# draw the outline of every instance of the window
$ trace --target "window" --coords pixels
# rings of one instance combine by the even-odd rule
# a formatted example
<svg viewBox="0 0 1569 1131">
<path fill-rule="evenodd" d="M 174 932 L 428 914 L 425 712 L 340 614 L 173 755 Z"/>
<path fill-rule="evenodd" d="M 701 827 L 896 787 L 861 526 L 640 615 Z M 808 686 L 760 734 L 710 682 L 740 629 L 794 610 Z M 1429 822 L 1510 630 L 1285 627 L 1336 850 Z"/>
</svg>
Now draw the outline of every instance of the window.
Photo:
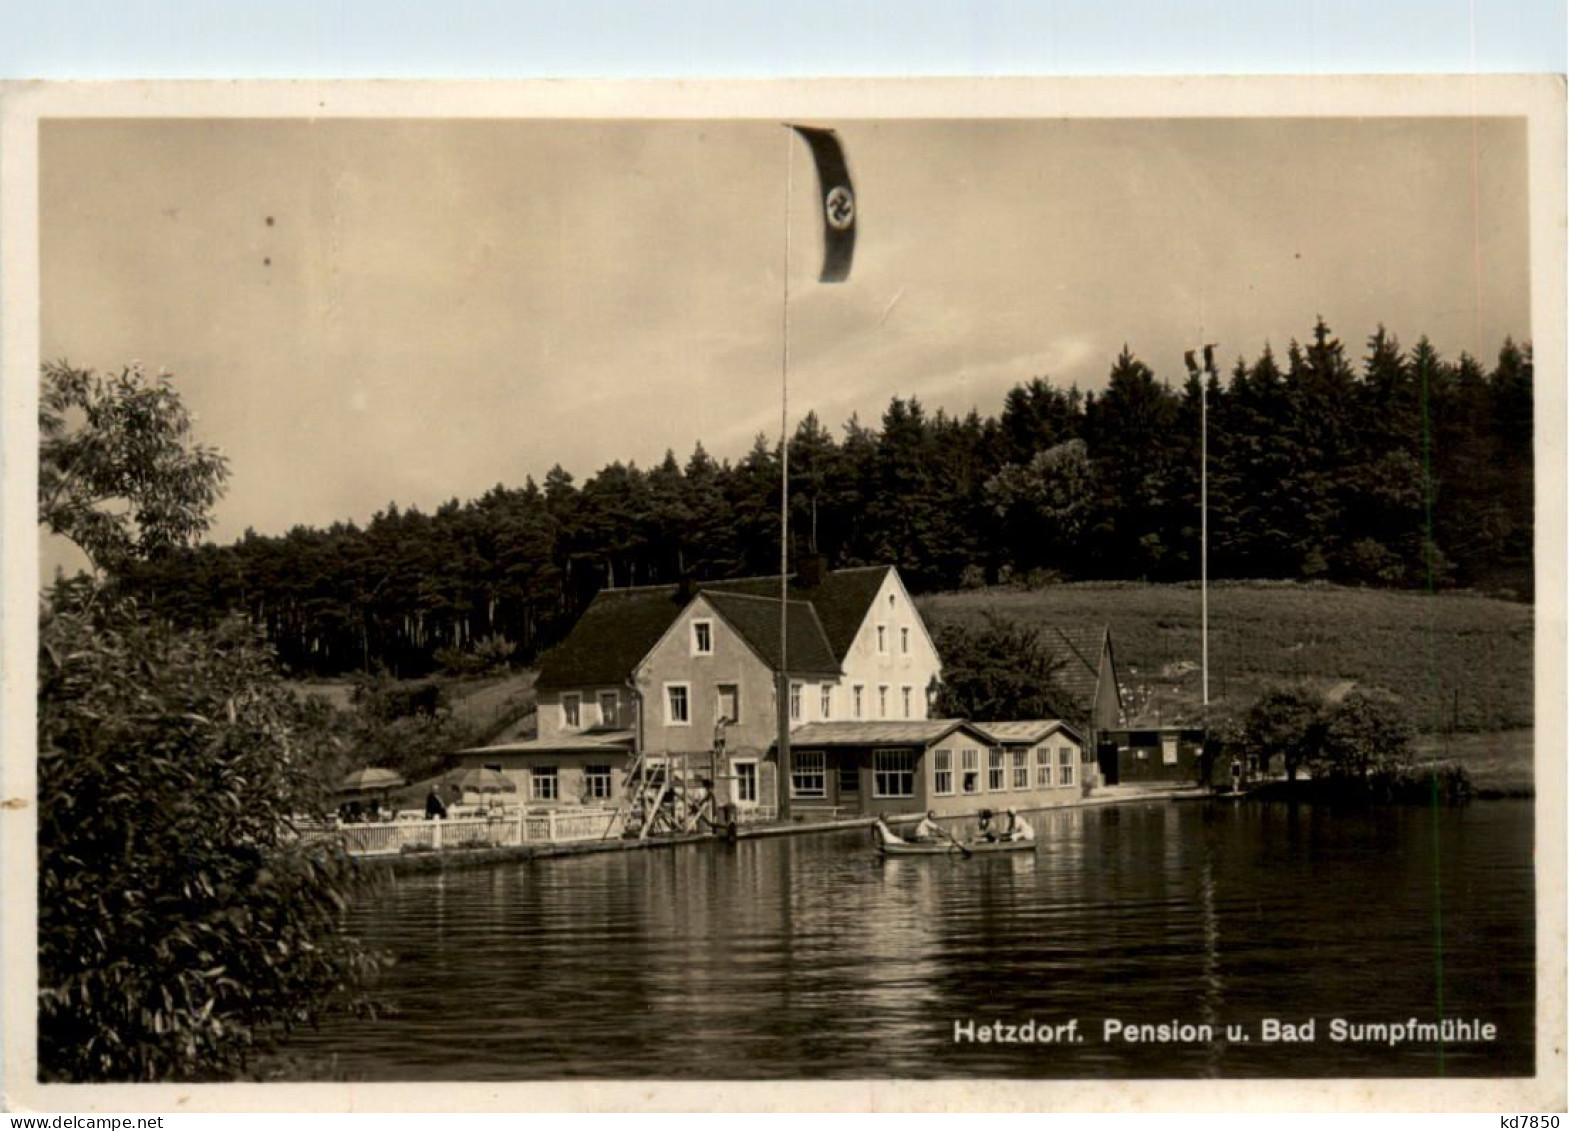
<svg viewBox="0 0 1569 1131">
<path fill-rule="evenodd" d="M 1017 790 L 1025 790 L 1029 788 L 1029 768 L 1027 760 L 1027 752 L 1022 750 L 1012 751 L 1013 781 L 1012 789 Z"/>
<path fill-rule="evenodd" d="M 820 717 L 825 720 L 832 718 L 832 686 L 824 684 L 820 690 Z"/>
<path fill-rule="evenodd" d="M 679 726 L 690 725 L 689 685 L 685 683 L 666 684 L 666 725 Z"/>
<path fill-rule="evenodd" d="M 612 727 L 618 725 L 619 719 L 618 705 L 619 701 L 618 693 L 613 691 L 599 693 L 598 698 L 601 726 Z"/>
<path fill-rule="evenodd" d="M 802 684 L 793 682 L 790 686 L 789 695 L 789 716 L 792 721 L 800 721 L 802 717 Z"/>
<path fill-rule="evenodd" d="M 739 688 L 737 684 L 717 684 L 716 688 L 717 694 L 716 704 L 717 718 L 734 723 L 739 721 L 740 714 L 739 707 Z"/>
<path fill-rule="evenodd" d="M 553 766 L 538 766 L 531 771 L 531 799 L 538 801 L 555 801 L 559 795 L 559 780 L 557 768 Z"/>
<path fill-rule="evenodd" d="M 973 794 L 979 792 L 979 751 L 975 749 L 963 749 L 961 753 L 961 767 L 962 773 L 961 780 L 962 792 L 966 794 Z"/>
<path fill-rule="evenodd" d="M 902 687 L 902 710 L 904 719 L 912 717 L 912 687 L 907 685 Z"/>
<path fill-rule="evenodd" d="M 1162 735 L 1161 740 L 1163 765 L 1176 765 L 1178 761 L 1178 737 L 1174 735 Z"/>
<path fill-rule="evenodd" d="M 878 654 L 882 655 L 887 653 L 887 627 L 881 623 L 876 626 L 877 650 Z"/>
<path fill-rule="evenodd" d="M 934 752 L 934 775 L 933 790 L 936 795 L 951 795 L 953 791 L 952 750 L 940 749 Z"/>
<path fill-rule="evenodd" d="M 901 627 L 900 632 L 900 649 L 902 654 L 909 654 L 909 649 L 910 631 L 908 627 Z"/>
<path fill-rule="evenodd" d="M 734 801 L 740 805 L 756 805 L 758 798 L 758 780 L 757 765 L 755 761 L 738 761 L 733 764 L 735 779 Z"/>
<path fill-rule="evenodd" d="M 826 796 L 826 783 L 825 755 L 823 751 L 796 751 L 792 756 L 791 779 L 792 796 L 803 798 L 820 798 Z"/>
<path fill-rule="evenodd" d="M 851 755 L 844 755 L 838 766 L 838 792 L 842 795 L 859 793 L 859 767 Z"/>
<path fill-rule="evenodd" d="M 568 729 L 578 729 L 581 725 L 581 713 L 580 709 L 581 697 L 578 693 L 566 693 L 561 696 L 561 703 L 563 726 Z"/>
<path fill-rule="evenodd" d="M 888 691 L 889 689 L 887 685 L 880 685 L 878 689 L 878 718 L 888 718 Z"/>
<path fill-rule="evenodd" d="M 611 767 L 607 765 L 586 765 L 585 770 L 585 794 L 588 799 L 608 799 L 611 795 Z"/>
<path fill-rule="evenodd" d="M 1004 753 L 1001 749 L 991 749 L 988 753 L 988 791 L 995 792 L 1002 792 L 1006 787 L 1005 778 Z"/>
<path fill-rule="evenodd" d="M 856 719 L 863 717 L 863 711 L 864 685 L 857 684 L 852 687 L 853 715 Z"/>
<path fill-rule="evenodd" d="M 1059 747 L 1058 752 L 1059 786 L 1071 786 L 1074 782 L 1074 751 L 1072 747 Z"/>
<path fill-rule="evenodd" d="M 882 798 L 893 797 L 912 797 L 914 793 L 915 753 L 907 749 L 879 749 L 873 751 L 874 777 L 874 796 Z"/>
<path fill-rule="evenodd" d="M 713 635 L 712 622 L 708 620 L 694 620 L 692 624 L 692 655 L 713 655 Z"/>
<path fill-rule="evenodd" d="M 1036 747 L 1036 761 L 1037 767 L 1036 788 L 1048 788 L 1052 786 L 1052 773 L 1051 752 L 1049 748 L 1045 746 Z"/>
</svg>

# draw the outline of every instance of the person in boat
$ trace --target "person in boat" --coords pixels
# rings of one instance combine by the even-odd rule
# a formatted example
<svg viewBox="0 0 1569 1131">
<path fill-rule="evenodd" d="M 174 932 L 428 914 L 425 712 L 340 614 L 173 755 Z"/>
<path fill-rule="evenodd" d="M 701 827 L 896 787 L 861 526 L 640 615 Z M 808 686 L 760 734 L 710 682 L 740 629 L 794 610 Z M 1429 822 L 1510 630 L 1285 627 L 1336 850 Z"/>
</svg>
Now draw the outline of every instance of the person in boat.
<svg viewBox="0 0 1569 1131">
<path fill-rule="evenodd" d="M 977 840 L 988 842 L 993 842 L 999 839 L 999 833 L 993 822 L 993 812 L 989 809 L 982 809 L 978 816 Z"/>
<path fill-rule="evenodd" d="M 910 839 L 919 842 L 929 842 L 947 840 L 947 836 L 937 822 L 935 810 L 929 810 L 916 827 L 911 835 Z"/>
<path fill-rule="evenodd" d="M 904 843 L 899 836 L 895 834 L 882 815 L 878 814 L 875 818 L 873 826 L 874 835 L 881 844 L 893 844 Z"/>
<path fill-rule="evenodd" d="M 1007 818 L 1007 824 L 1002 839 L 1010 841 L 1033 841 L 1035 836 L 1034 829 L 1026 819 L 1018 814 L 1015 810 L 1009 809 L 1006 814 Z"/>
</svg>

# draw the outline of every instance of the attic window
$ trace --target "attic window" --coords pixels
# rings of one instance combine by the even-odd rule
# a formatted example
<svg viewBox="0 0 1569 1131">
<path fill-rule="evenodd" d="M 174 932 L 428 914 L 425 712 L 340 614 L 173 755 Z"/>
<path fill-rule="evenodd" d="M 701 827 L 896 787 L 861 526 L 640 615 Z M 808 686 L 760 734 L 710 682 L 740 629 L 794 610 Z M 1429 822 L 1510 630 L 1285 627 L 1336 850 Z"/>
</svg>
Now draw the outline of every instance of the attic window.
<svg viewBox="0 0 1569 1131">
<path fill-rule="evenodd" d="M 708 620 L 695 620 L 692 625 L 693 634 L 692 641 L 692 655 L 713 655 L 713 639 L 712 622 Z"/>
</svg>

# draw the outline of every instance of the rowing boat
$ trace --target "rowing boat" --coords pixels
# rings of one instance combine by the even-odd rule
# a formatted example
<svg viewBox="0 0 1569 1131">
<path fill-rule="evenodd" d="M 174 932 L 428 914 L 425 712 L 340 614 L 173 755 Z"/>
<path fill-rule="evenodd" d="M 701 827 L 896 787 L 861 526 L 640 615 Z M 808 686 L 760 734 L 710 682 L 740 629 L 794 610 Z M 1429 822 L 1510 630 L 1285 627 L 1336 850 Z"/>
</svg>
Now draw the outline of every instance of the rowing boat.
<svg viewBox="0 0 1569 1131">
<path fill-rule="evenodd" d="M 952 855 L 967 852 L 972 854 L 1029 851 L 1035 848 L 1034 840 L 949 842 L 934 841 L 930 842 L 891 841 L 879 840 L 877 847 L 882 854 L 888 856 L 909 856 Z"/>
<path fill-rule="evenodd" d="M 907 840 L 896 835 L 883 820 L 879 819 L 873 826 L 878 851 L 887 856 L 922 856 L 960 854 L 966 856 L 977 853 L 1014 852 L 1032 850 L 1035 845 L 1034 838 L 1006 840 L 976 840 L 961 842 L 955 839 Z"/>
</svg>

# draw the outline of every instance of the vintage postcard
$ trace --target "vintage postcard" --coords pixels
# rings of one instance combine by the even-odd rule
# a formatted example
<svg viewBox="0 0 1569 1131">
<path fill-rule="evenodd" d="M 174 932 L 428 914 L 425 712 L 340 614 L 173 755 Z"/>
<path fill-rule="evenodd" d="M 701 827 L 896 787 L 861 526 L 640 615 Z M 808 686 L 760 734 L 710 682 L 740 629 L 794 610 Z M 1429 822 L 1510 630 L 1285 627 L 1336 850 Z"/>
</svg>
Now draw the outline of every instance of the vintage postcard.
<svg viewBox="0 0 1569 1131">
<path fill-rule="evenodd" d="M 14 1111 L 607 1109 L 1160 1110 L 1164 1108 L 1551 1111 L 1564 1108 L 1564 87 L 1557 77 L 1158 80 L 15 85 L 0 92 L 4 412 L 4 1097 Z"/>
</svg>

